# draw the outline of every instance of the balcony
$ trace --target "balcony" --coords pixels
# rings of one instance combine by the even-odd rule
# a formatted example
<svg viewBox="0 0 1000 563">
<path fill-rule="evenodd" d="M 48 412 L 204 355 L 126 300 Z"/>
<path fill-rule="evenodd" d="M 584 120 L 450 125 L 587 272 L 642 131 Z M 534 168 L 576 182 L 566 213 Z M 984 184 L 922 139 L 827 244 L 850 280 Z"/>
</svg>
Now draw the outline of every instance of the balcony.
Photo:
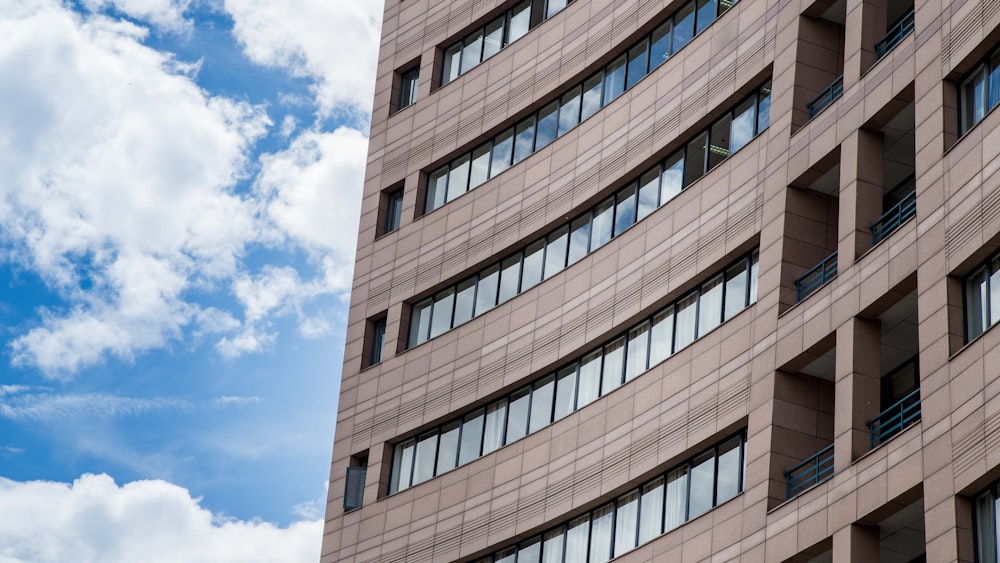
<svg viewBox="0 0 1000 563">
<path fill-rule="evenodd" d="M 807 104 L 808 118 L 810 120 L 827 108 L 836 100 L 843 95 L 843 75 L 841 75 L 822 91 L 817 97 Z"/>
<path fill-rule="evenodd" d="M 834 458 L 833 443 L 807 459 L 794 466 L 785 472 L 787 497 L 789 500 L 813 486 L 823 482 L 831 477 L 834 472 Z"/>
<path fill-rule="evenodd" d="M 835 251 L 830 255 L 803 275 L 795 280 L 797 302 L 801 302 L 812 293 L 836 278 L 837 274 L 837 252 Z"/>
<path fill-rule="evenodd" d="M 898 203 L 891 208 L 871 225 L 872 237 L 872 245 L 874 246 L 887 237 L 909 219 L 915 215 L 915 199 L 916 195 L 914 191 L 907 195 Z"/>
<path fill-rule="evenodd" d="M 887 408 L 874 418 L 868 421 L 872 449 L 889 440 L 908 426 L 920 419 L 921 409 L 921 401 L 919 395 L 919 387 L 905 396 L 896 403 Z"/>
<path fill-rule="evenodd" d="M 914 31 L 914 11 L 911 9 L 908 13 L 903 16 L 896 24 L 892 26 L 886 34 L 875 46 L 876 56 L 876 60 L 879 60 L 894 49 L 907 36 Z"/>
</svg>

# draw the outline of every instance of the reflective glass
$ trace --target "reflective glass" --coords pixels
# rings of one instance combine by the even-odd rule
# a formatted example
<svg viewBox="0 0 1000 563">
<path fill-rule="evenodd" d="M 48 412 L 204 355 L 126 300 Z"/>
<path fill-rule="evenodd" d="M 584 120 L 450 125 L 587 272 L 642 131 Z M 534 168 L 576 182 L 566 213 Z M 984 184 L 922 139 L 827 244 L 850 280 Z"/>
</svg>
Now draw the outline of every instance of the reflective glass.
<svg viewBox="0 0 1000 563">
<path fill-rule="evenodd" d="M 592 228 L 590 248 L 592 252 L 608 242 L 612 237 L 614 202 L 614 198 L 612 197 L 600 203 L 595 209 L 592 222 Z"/>
<path fill-rule="evenodd" d="M 568 264 L 572 264 L 588 254 L 590 238 L 590 215 L 584 215 L 573 221 L 570 226 L 571 231 L 570 236 L 570 242 L 568 256 Z"/>
<path fill-rule="evenodd" d="M 752 97 L 737 106 L 734 111 L 735 116 L 732 122 L 730 136 L 730 151 L 735 152 L 747 144 L 754 136 L 756 98 Z"/>
<path fill-rule="evenodd" d="M 699 308 L 698 337 L 703 336 L 722 323 L 723 294 L 723 276 L 719 275 L 706 282 L 702 285 Z"/>
<path fill-rule="evenodd" d="M 515 563 L 517 556 L 517 550 L 514 546 L 500 551 L 495 555 L 494 563 Z"/>
<path fill-rule="evenodd" d="M 639 495 L 637 489 L 618 498 L 614 526 L 615 530 L 614 555 L 616 557 L 636 548 Z"/>
<path fill-rule="evenodd" d="M 530 397 L 531 392 L 530 387 L 526 387 L 512 393 L 510 399 L 508 409 L 508 419 L 507 423 L 505 445 L 522 438 L 527 434 L 529 413 Z"/>
<path fill-rule="evenodd" d="M 1000 256 L 992 260 L 991 270 L 992 272 L 989 283 L 990 287 L 990 312 L 989 321 L 990 327 L 1000 319 Z"/>
<path fill-rule="evenodd" d="M 684 523 L 687 519 L 687 499 L 688 495 L 687 478 L 687 467 L 685 466 L 674 470 L 667 474 L 666 504 L 664 524 L 664 531 L 669 531 Z"/>
<path fill-rule="evenodd" d="M 504 171 L 511 166 L 513 150 L 513 139 L 514 129 L 511 128 L 499 134 L 494 140 L 492 152 L 490 175 L 492 177 Z"/>
<path fill-rule="evenodd" d="M 631 88 L 647 74 L 648 64 L 648 42 L 644 38 L 641 42 L 629 49 L 627 54 L 628 58 L 627 69 L 626 89 Z"/>
<path fill-rule="evenodd" d="M 638 199 L 637 220 L 642 220 L 650 214 L 657 208 L 659 203 L 660 175 L 659 167 L 656 167 L 641 176 L 639 182 L 639 192 Z"/>
<path fill-rule="evenodd" d="M 654 365 L 662 361 L 671 355 L 673 337 L 674 311 L 673 304 L 655 315 L 652 320 L 650 352 L 649 362 L 650 366 Z"/>
<path fill-rule="evenodd" d="M 473 150 L 472 157 L 469 185 L 469 189 L 476 188 L 489 178 L 489 168 L 491 148 L 491 144 L 487 143 Z"/>
<path fill-rule="evenodd" d="M 527 0 L 515 6 L 511 11 L 507 44 L 511 43 L 520 38 L 528 32 L 530 28 L 530 12 L 531 4 L 530 0 Z"/>
<path fill-rule="evenodd" d="M 447 192 L 447 200 L 450 201 L 463 194 L 467 191 L 468 185 L 470 166 L 470 155 L 466 154 L 452 162 L 448 181 Z"/>
<path fill-rule="evenodd" d="M 464 39 L 463 43 L 461 72 L 464 73 L 481 62 L 482 58 L 483 44 L 483 29 L 475 31 Z"/>
<path fill-rule="evenodd" d="M 759 89 L 758 96 L 757 127 L 756 132 L 758 134 L 766 129 L 769 125 L 771 90 L 771 83 L 769 82 Z"/>
<path fill-rule="evenodd" d="M 661 204 L 665 203 L 670 200 L 682 191 L 683 187 L 684 153 L 680 150 L 666 159 L 662 175 L 660 200 Z"/>
<path fill-rule="evenodd" d="M 494 451 L 503 445 L 504 433 L 506 418 L 507 403 L 506 398 L 487 406 L 485 423 L 482 454 L 485 455 Z"/>
<path fill-rule="evenodd" d="M 591 563 L 602 563 L 609 560 L 611 556 L 612 532 L 614 512 L 614 505 L 609 503 L 593 511 L 592 516 L 589 561 Z"/>
<path fill-rule="evenodd" d="M 536 150 L 540 149 L 553 141 L 556 137 L 558 121 L 558 102 L 552 102 L 552 103 L 540 109 L 538 113 L 538 120 L 536 130 L 536 138 L 535 142 Z"/>
<path fill-rule="evenodd" d="M 484 410 L 480 409 L 465 416 L 463 420 L 461 432 L 461 440 L 459 454 L 459 466 L 478 458 L 480 454 L 482 443 L 484 424 Z"/>
<path fill-rule="evenodd" d="M 566 265 L 568 246 L 569 230 L 567 226 L 563 226 L 555 231 L 548 236 L 545 251 L 545 257 L 544 278 L 548 278 L 564 269 Z"/>
<path fill-rule="evenodd" d="M 437 432 L 431 432 L 420 437 L 417 442 L 414 459 L 413 478 L 412 483 L 415 485 L 423 482 L 434 476 L 434 467 L 437 451 Z"/>
<path fill-rule="evenodd" d="M 623 55 L 613 61 L 607 66 L 604 79 L 604 87 L 603 104 L 606 105 L 623 93 L 625 85 L 626 63 L 626 56 Z"/>
<path fill-rule="evenodd" d="M 581 103 L 581 98 L 582 92 L 579 86 L 569 92 L 563 95 L 560 100 L 558 131 L 558 135 L 563 135 L 578 124 L 580 119 Z"/>
<path fill-rule="evenodd" d="M 645 484 L 642 488 L 639 519 L 639 534 L 638 543 L 642 544 L 658 536 L 662 533 L 664 509 L 664 478 L 660 477 L 649 483 Z"/>
<path fill-rule="evenodd" d="M 587 79 L 583 85 L 583 90 L 581 114 L 581 121 L 586 119 L 595 113 L 601 108 L 602 86 L 602 72 L 599 72 Z"/>
<path fill-rule="evenodd" d="M 565 8 L 567 4 L 567 0 L 549 0 L 547 10 L 547 17 L 551 17 Z"/>
<path fill-rule="evenodd" d="M 689 512 L 690 518 L 694 518 L 710 510 L 713 506 L 713 501 L 715 474 L 715 460 L 714 451 L 711 450 L 695 458 L 692 462 L 689 505 Z"/>
<path fill-rule="evenodd" d="M 457 288 L 454 312 L 453 326 L 457 326 L 468 321 L 473 317 L 475 301 L 476 277 L 472 277 L 458 284 Z"/>
<path fill-rule="evenodd" d="M 576 364 L 559 370 L 556 377 L 556 390 L 553 420 L 559 420 L 575 410 L 576 381 L 577 377 L 576 372 Z"/>
<path fill-rule="evenodd" d="M 589 513 L 569 522 L 566 534 L 565 557 L 565 561 L 582 563 L 587 560 L 588 542 L 590 524 Z"/>
<path fill-rule="evenodd" d="M 543 545 L 542 563 L 563 563 L 564 534 L 562 529 L 557 529 L 546 533 L 544 536 Z"/>
<path fill-rule="evenodd" d="M 522 278 L 520 291 L 526 291 L 541 281 L 544 262 L 544 253 L 545 249 L 544 240 L 539 240 L 527 247 L 524 251 L 524 256 L 522 270 Z"/>
<path fill-rule="evenodd" d="M 542 545 L 540 537 L 536 537 L 521 543 L 518 547 L 517 563 L 540 563 Z"/>
<path fill-rule="evenodd" d="M 413 454 L 416 441 L 412 439 L 396 446 L 394 453 L 393 469 L 390 486 L 390 492 L 394 492 L 406 489 L 410 487 L 413 467 Z"/>
<path fill-rule="evenodd" d="M 695 340 L 696 330 L 696 315 L 697 293 L 693 292 L 679 301 L 676 306 L 675 344 L 674 350 L 679 351 Z"/>
<path fill-rule="evenodd" d="M 460 66 L 462 46 L 460 42 L 447 49 L 444 53 L 443 64 L 442 85 L 446 84 L 456 78 L 460 75 Z"/>
<path fill-rule="evenodd" d="M 759 253 L 755 250 L 751 257 L 750 284 L 749 297 L 748 304 L 756 303 L 757 297 L 758 274 L 759 270 L 758 257 Z"/>
<path fill-rule="evenodd" d="M 649 322 L 644 322 L 629 331 L 628 335 L 627 354 L 626 353 L 627 361 L 625 376 L 625 380 L 629 381 L 647 370 L 647 360 L 649 344 Z"/>
<path fill-rule="evenodd" d="M 494 265 L 480 273 L 479 280 L 477 285 L 475 315 L 480 315 L 493 308 L 497 303 L 497 297 L 499 273 L 499 265 Z"/>
<path fill-rule="evenodd" d="M 656 68 L 668 59 L 670 55 L 671 28 L 672 22 L 668 20 L 653 31 L 651 37 L 650 58 L 650 62 L 649 66 L 651 70 Z"/>
<path fill-rule="evenodd" d="M 413 347 L 427 340 L 429 336 L 431 316 L 431 307 L 433 302 L 430 298 L 413 306 L 411 313 L 411 321 L 409 333 L 409 342 L 408 347 Z"/>
<path fill-rule="evenodd" d="M 517 295 L 518 289 L 521 262 L 520 255 L 516 255 L 505 260 L 501 265 L 500 283 L 498 303 L 503 303 Z"/>
<path fill-rule="evenodd" d="M 515 163 L 519 162 L 528 156 L 533 153 L 535 125 L 535 117 L 531 116 L 520 123 L 516 126 L 513 162 Z"/>
<path fill-rule="evenodd" d="M 725 300 L 725 319 L 727 320 L 736 315 L 746 307 L 747 293 L 747 272 L 745 260 L 731 267 L 726 273 Z"/>
<path fill-rule="evenodd" d="M 687 144 L 686 149 L 686 160 L 684 170 L 684 187 L 689 186 L 703 176 L 705 172 L 705 164 L 707 144 L 707 132 L 698 135 Z"/>
<path fill-rule="evenodd" d="M 674 23 L 672 49 L 672 53 L 676 53 L 688 43 L 693 38 L 694 32 L 695 7 L 693 1 L 685 5 L 679 10 L 675 14 L 673 19 Z"/>
<path fill-rule="evenodd" d="M 601 396 L 605 395 L 620 386 L 623 380 L 625 341 L 625 337 L 621 337 L 604 346 L 604 359 L 602 373 L 602 377 Z"/>
<path fill-rule="evenodd" d="M 486 60 L 496 54 L 503 47 L 503 34 L 504 30 L 505 16 L 500 16 L 495 20 L 486 25 L 485 31 L 484 44 L 482 60 Z"/>
<path fill-rule="evenodd" d="M 716 504 L 720 504 L 734 497 L 739 493 L 741 482 L 740 478 L 741 462 L 741 438 L 737 436 L 718 446 L 718 470 L 716 500 Z"/>
<path fill-rule="evenodd" d="M 451 470 L 456 466 L 459 445 L 460 421 L 455 421 L 444 426 L 439 437 L 438 449 L 435 474 L 439 474 Z"/>
<path fill-rule="evenodd" d="M 454 306 L 454 289 L 450 288 L 437 294 L 434 299 L 434 303 L 432 312 L 430 338 L 434 338 L 451 328 L 452 313 Z"/>
<path fill-rule="evenodd" d="M 633 184 L 621 190 L 616 195 L 616 201 L 614 235 L 617 236 L 633 225 L 636 220 L 636 186 Z"/>
<path fill-rule="evenodd" d="M 729 157 L 730 136 L 731 130 L 731 116 L 726 114 L 712 125 L 710 132 L 710 142 L 708 152 L 708 170 L 713 168 Z"/>
<path fill-rule="evenodd" d="M 717 0 L 698 0 L 697 17 L 697 24 L 696 33 L 700 33 L 706 29 L 714 20 L 716 16 L 717 4 Z"/>
<path fill-rule="evenodd" d="M 549 376 L 535 383 L 532 391 L 529 424 L 529 433 L 534 432 L 548 425 L 552 420 L 553 401 L 555 388 L 555 376 Z"/>
<path fill-rule="evenodd" d="M 967 341 L 971 341 L 985 330 L 987 319 L 989 318 L 986 268 L 981 268 L 966 280 L 966 319 Z"/>
<path fill-rule="evenodd" d="M 425 212 L 429 212 L 443 205 L 446 201 L 448 174 L 448 167 L 444 166 L 430 174 L 428 178 L 427 192 L 425 208 Z"/>
<path fill-rule="evenodd" d="M 579 385 L 576 408 L 579 409 L 597 399 L 600 393 L 602 351 L 599 349 L 583 357 L 580 364 L 578 385 Z"/>
</svg>

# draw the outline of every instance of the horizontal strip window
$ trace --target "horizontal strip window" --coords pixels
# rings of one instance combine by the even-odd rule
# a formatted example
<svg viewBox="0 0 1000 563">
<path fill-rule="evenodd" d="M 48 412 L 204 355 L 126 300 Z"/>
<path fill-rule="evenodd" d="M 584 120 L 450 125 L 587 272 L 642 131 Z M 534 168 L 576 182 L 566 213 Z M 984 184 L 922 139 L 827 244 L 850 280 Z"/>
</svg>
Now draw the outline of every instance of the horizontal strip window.
<svg viewBox="0 0 1000 563">
<path fill-rule="evenodd" d="M 429 174 L 426 193 L 425 213 L 436 209 L 511 167 L 575 127 L 615 99 L 684 46 L 735 3 L 730 0 L 692 0 L 670 16 L 649 34 L 581 83 L 574 86 L 516 125 L 505 130 L 483 144 Z"/>
<path fill-rule="evenodd" d="M 966 327 L 966 342 L 970 342 L 981 334 L 988 328 L 1000 321 L 1000 255 L 996 255 L 977 268 L 965 279 L 964 292 Z"/>
<path fill-rule="evenodd" d="M 579 563 L 601 563 L 620 556 L 737 496 L 744 489 L 745 435 L 741 432 L 650 481 L 587 513 L 541 534 L 480 559 L 476 563 L 570 562 Z"/>
<path fill-rule="evenodd" d="M 969 73 L 964 77 L 960 85 L 959 100 L 960 112 L 960 134 L 963 134 L 984 118 L 989 111 L 1000 103 L 1000 51 L 996 51 L 979 64 Z"/>
<path fill-rule="evenodd" d="M 573 0 L 524 0 L 485 25 L 472 32 L 463 39 L 453 44 L 444 50 L 441 81 L 442 86 L 450 82 L 496 54 L 503 48 L 524 36 L 533 28 L 563 10 Z"/>
<path fill-rule="evenodd" d="M 758 251 L 754 250 L 666 307 L 578 359 L 492 403 L 395 446 L 390 481 L 390 494 L 405 489 L 479 458 L 567 416 L 647 371 L 756 302 L 758 271 Z"/>
<path fill-rule="evenodd" d="M 446 288 L 412 306 L 407 346 L 412 348 L 488 311 L 561 271 L 602 246 L 669 201 L 768 127 L 770 108 L 770 79 L 765 84 L 672 154 L 621 189 L 568 223 L 562 225 L 526 247 L 453 286 Z"/>
</svg>

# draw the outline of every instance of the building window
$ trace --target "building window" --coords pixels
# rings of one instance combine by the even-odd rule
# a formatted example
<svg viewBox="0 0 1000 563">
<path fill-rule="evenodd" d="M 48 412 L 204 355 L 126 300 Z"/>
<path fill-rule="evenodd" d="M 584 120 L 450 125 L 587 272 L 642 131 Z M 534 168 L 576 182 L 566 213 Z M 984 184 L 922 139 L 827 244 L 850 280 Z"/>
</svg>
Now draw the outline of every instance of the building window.
<svg viewBox="0 0 1000 563">
<path fill-rule="evenodd" d="M 382 230 L 381 234 L 386 234 L 398 230 L 401 223 L 403 204 L 403 197 L 404 193 L 402 188 L 387 191 L 382 193 L 380 209 L 382 220 L 381 222 Z"/>
<path fill-rule="evenodd" d="M 758 252 L 754 250 L 695 288 L 676 301 L 583 356 L 489 404 L 413 439 L 396 444 L 391 476 L 390 494 L 402 490 L 476 459 L 539 430 L 596 400 L 637 377 L 756 302 L 756 281 L 758 270 Z M 469 285 L 466 298 L 456 298 L 451 289 L 438 295 L 447 301 L 443 306 L 437 297 L 424 303 L 415 313 L 418 330 L 430 330 L 437 316 L 452 313 L 452 303 L 464 302 L 463 309 L 471 312 L 475 285 Z M 710 491 L 693 498 L 695 513 L 716 503 L 714 493 Z M 699 481 L 715 477 L 706 473 L 708 465 L 695 464 L 694 477 Z M 722 497 L 734 488 L 727 482 Z"/>
<path fill-rule="evenodd" d="M 382 352 L 386 328 L 386 317 L 382 316 L 368 321 L 365 340 L 366 344 L 366 363 L 364 367 L 369 367 L 375 365 L 380 364 L 382 360 Z"/>
<path fill-rule="evenodd" d="M 965 280 L 964 287 L 966 342 L 972 341 L 1000 319 L 1000 254 L 975 269 Z"/>
<path fill-rule="evenodd" d="M 1000 508 L 998 504 L 998 484 L 995 483 L 976 498 L 974 509 L 974 525 L 977 556 L 976 561 L 980 563 L 997 563 L 1000 550 L 1000 533 L 998 533 L 998 520 L 997 515 Z"/>
<path fill-rule="evenodd" d="M 506 170 L 574 128 L 634 85 L 689 42 L 695 32 L 700 33 L 735 3 L 730 1 L 719 2 L 699 0 L 697 13 L 693 0 L 603 68 L 569 89 L 536 112 L 450 163 L 429 173 L 424 212 L 430 212 Z M 703 142 L 710 132 L 703 132 L 700 159 L 696 165 L 689 162 L 687 180 L 692 181 L 737 150 L 769 124 L 770 86 L 769 82 L 741 105 L 737 114 L 724 116 L 712 131 L 711 146 Z M 471 47 L 476 54 L 483 49 L 483 30 L 478 30 L 464 40 L 445 51 L 444 83 L 465 71 L 465 53 Z M 531 11 L 531 2 L 525 1 L 514 8 L 510 13 L 526 14 Z M 557 6 L 561 9 L 566 3 L 561 1 Z M 550 11 L 555 0 L 549 0 Z M 744 107 L 748 102 L 756 107 Z M 698 25 L 695 29 L 696 12 Z M 752 118 L 756 112 L 756 123 Z"/>
<path fill-rule="evenodd" d="M 368 451 L 352 456 L 346 471 L 345 487 L 343 505 L 345 511 L 353 510 L 362 506 L 363 502 L 363 497 L 368 461 Z"/>
<path fill-rule="evenodd" d="M 419 80 L 419 67 L 415 67 L 400 74 L 399 83 L 399 96 L 397 102 L 397 111 L 415 103 L 417 96 L 417 91 Z"/>
<path fill-rule="evenodd" d="M 987 113 L 1000 102 L 1000 50 L 976 66 L 961 82 L 959 87 L 960 123 L 960 134 L 963 134 L 984 118 Z"/>
<path fill-rule="evenodd" d="M 629 491 L 585 514 L 517 544 L 495 552 L 492 562 L 532 561 L 602 562 L 619 557 L 742 493 L 745 458 L 745 436 L 742 432 L 701 453 L 690 460 Z M 488 556 L 480 561 L 492 561 Z"/>
</svg>

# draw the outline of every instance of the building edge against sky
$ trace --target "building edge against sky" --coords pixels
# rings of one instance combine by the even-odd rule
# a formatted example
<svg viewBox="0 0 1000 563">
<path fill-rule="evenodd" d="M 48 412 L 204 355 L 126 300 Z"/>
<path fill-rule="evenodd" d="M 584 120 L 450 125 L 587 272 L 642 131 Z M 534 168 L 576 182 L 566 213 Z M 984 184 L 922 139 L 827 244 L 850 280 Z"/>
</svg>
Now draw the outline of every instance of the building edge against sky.
<svg viewBox="0 0 1000 563">
<path fill-rule="evenodd" d="M 582 561 L 998 561 L 1000 489 L 1000 332 L 991 329 L 1000 319 L 1000 66 L 1000 2 L 899 0 L 676 0 L 457 0 L 386 0 L 384 22 L 321 561 L 577 562 Z"/>
</svg>

